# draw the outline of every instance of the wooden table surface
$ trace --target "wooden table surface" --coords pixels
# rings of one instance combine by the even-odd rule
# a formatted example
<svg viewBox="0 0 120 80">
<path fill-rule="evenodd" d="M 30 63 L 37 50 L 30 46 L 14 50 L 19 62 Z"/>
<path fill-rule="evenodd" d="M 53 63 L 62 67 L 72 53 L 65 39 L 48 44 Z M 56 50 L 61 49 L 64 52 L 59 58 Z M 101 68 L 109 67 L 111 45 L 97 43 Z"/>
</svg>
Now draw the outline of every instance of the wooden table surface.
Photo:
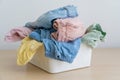
<svg viewBox="0 0 120 80">
<path fill-rule="evenodd" d="M 52 74 L 48 73 L 41 69 L 31 64 L 30 63 L 24 66 L 18 66 L 16 63 L 16 59 L 17 51 L 13 50 L 0 50 L 0 80 L 120 80 L 120 49 L 118 48 L 100 48 L 102 49 L 95 48 L 94 50 L 93 48 L 92 59 L 91 66 L 87 68 L 78 69 L 70 71 L 54 74 Z"/>
</svg>

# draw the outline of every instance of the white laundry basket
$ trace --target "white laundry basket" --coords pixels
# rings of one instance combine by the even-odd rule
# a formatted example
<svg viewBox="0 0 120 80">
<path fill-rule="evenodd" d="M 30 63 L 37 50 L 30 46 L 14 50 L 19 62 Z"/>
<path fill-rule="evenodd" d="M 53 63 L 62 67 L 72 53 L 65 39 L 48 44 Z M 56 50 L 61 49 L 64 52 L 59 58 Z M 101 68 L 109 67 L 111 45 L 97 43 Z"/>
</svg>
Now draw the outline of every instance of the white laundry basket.
<svg viewBox="0 0 120 80">
<path fill-rule="evenodd" d="M 56 73 L 60 72 L 67 71 L 75 69 L 87 67 L 91 65 L 91 61 L 92 49 L 84 44 L 82 43 L 80 47 L 79 51 L 76 57 L 73 62 L 74 63 L 69 63 L 53 59 L 46 57 L 44 51 L 42 50 L 44 50 L 43 46 L 41 50 L 40 48 L 39 51 L 35 54 L 33 58 L 30 62 L 31 63 L 34 65 L 35 65 L 44 70 L 50 73 Z"/>
</svg>

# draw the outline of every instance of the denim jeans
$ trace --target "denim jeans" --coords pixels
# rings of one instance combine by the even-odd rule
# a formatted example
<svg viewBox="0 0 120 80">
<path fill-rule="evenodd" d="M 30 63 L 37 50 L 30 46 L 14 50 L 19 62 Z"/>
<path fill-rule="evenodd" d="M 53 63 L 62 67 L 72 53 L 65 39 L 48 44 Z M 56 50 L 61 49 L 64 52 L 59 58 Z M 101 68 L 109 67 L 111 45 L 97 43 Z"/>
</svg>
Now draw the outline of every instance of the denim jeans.
<svg viewBox="0 0 120 80">
<path fill-rule="evenodd" d="M 67 6 L 62 7 L 52 10 L 49 11 L 41 15 L 37 20 L 33 22 L 29 22 L 25 24 L 25 27 L 36 29 L 37 28 L 43 28 L 48 29 L 52 27 L 52 23 L 55 19 L 62 18 L 74 17 L 78 16 L 78 14 L 75 6 L 71 5 L 67 5 Z"/>
</svg>

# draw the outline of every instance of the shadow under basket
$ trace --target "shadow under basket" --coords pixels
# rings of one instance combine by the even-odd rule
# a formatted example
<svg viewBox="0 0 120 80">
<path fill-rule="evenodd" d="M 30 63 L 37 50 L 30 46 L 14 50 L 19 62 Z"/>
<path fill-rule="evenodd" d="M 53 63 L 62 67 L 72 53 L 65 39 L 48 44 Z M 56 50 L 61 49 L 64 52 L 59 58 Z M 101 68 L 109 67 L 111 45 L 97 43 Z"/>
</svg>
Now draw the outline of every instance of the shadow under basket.
<svg viewBox="0 0 120 80">
<path fill-rule="evenodd" d="M 63 61 L 56 60 L 51 58 L 46 57 L 44 51 L 45 53 L 44 48 L 44 46 L 41 47 L 41 50 L 40 48 L 36 54 L 35 54 L 33 58 L 30 62 L 31 63 L 36 66 L 37 66 L 42 69 L 50 73 L 57 73 L 71 70 L 80 68 L 89 67 L 91 65 L 91 61 L 92 49 L 86 45 L 82 43 L 79 50 L 77 55 L 72 63 L 68 63 Z"/>
</svg>

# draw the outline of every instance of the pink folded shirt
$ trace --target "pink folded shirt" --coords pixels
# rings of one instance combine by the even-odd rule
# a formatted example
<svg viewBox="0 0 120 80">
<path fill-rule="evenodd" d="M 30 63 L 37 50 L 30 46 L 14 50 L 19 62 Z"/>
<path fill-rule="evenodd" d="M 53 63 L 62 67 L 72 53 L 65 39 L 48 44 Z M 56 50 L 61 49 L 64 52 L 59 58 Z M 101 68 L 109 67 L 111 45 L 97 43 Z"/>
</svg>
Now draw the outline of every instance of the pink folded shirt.
<svg viewBox="0 0 120 80">
<path fill-rule="evenodd" d="M 56 32 L 51 33 L 51 36 L 56 40 L 65 42 L 72 41 L 83 36 L 84 35 L 86 30 L 82 23 L 78 17 L 74 17 L 76 18 L 68 18 L 62 19 L 58 19 L 53 22 L 53 28 L 57 30 Z"/>
<path fill-rule="evenodd" d="M 26 27 L 16 27 L 18 28 L 14 28 L 9 31 L 5 36 L 5 39 L 4 40 L 8 42 L 13 42 L 22 40 L 24 38 L 29 35 L 32 31 L 32 30 Z"/>
</svg>

